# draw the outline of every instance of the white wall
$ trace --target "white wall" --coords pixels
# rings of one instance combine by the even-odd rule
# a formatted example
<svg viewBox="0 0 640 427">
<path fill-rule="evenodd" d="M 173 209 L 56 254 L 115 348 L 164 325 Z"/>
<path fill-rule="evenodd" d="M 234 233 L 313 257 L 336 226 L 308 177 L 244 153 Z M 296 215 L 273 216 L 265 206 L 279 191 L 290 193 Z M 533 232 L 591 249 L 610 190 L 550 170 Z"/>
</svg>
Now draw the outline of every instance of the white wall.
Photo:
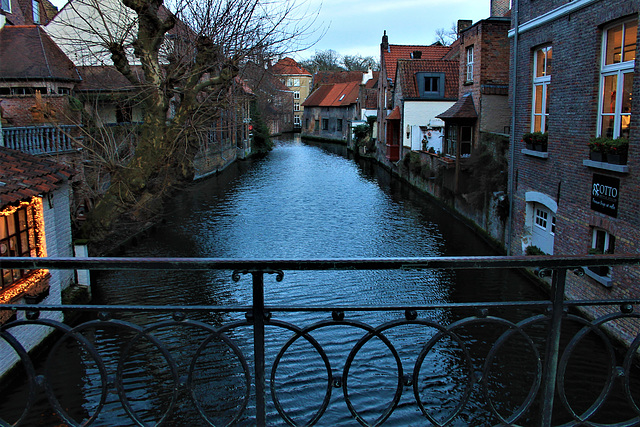
<svg viewBox="0 0 640 427">
<path fill-rule="evenodd" d="M 403 146 L 415 150 L 422 150 L 422 134 L 417 135 L 416 132 L 421 132 L 420 126 L 426 127 L 430 127 L 435 124 L 441 125 L 443 122 L 435 117 L 445 111 L 453 105 L 454 101 L 405 101 L 404 106 L 402 129 Z M 432 136 L 428 138 L 430 146 L 434 146 L 435 149 L 442 151 L 442 140 L 440 132 L 431 131 Z M 410 130 L 409 135 L 407 135 L 407 125 Z"/>
</svg>

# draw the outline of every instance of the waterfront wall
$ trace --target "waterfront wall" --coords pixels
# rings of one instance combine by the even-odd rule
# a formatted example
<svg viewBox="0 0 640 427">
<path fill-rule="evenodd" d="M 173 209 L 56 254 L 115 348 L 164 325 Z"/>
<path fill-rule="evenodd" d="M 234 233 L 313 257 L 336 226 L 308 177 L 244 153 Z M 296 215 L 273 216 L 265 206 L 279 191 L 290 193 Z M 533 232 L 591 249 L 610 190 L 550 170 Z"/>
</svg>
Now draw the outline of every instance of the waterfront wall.
<svg viewBox="0 0 640 427">
<path fill-rule="evenodd" d="M 227 144 L 220 146 L 217 144 L 212 144 L 202 148 L 199 153 L 195 156 L 193 162 L 195 170 L 195 175 L 194 179 L 200 179 L 212 174 L 218 173 L 226 168 L 238 158 L 238 151 L 233 144 Z"/>
</svg>

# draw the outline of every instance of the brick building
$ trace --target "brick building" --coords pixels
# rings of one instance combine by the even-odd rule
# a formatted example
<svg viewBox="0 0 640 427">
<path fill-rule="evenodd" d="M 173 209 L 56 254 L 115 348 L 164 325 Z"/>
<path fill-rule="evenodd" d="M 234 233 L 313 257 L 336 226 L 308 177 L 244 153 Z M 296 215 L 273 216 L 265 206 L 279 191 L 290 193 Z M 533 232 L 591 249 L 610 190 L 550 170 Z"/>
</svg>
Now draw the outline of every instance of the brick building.
<svg viewBox="0 0 640 427">
<path fill-rule="evenodd" d="M 301 66 L 292 58 L 283 58 L 273 65 L 270 70 L 273 75 L 278 76 L 285 85 L 293 92 L 294 96 L 293 114 L 294 122 L 294 128 L 299 129 L 302 125 L 302 120 L 304 109 L 303 103 L 307 98 L 311 92 L 313 75 Z"/>
<path fill-rule="evenodd" d="M 517 31 L 512 29 L 511 95 L 514 99 L 514 119 L 513 210 L 510 248 L 513 254 L 521 254 L 530 246 L 536 246 L 545 253 L 557 255 L 585 255 L 589 253 L 637 253 L 640 249 L 640 136 L 639 132 L 640 88 L 637 39 L 640 5 L 637 0 L 582 0 L 567 2 L 552 0 L 520 0 Z M 632 267 L 587 268 L 583 277 L 569 274 L 567 297 L 577 299 L 638 297 L 640 293 L 640 272 Z M 602 146 L 609 147 L 608 159 L 591 158 L 588 143 L 593 137 L 601 137 Z M 547 137 L 547 145 L 534 149 L 526 146 L 524 135 L 535 130 Z M 618 332 L 627 339 L 634 336 L 630 325 L 619 325 Z M 620 160 L 613 152 L 627 154 Z M 594 308 L 590 314 L 604 314 Z"/>
<path fill-rule="evenodd" d="M 343 141 L 347 141 L 351 122 L 359 120 L 360 116 L 357 108 L 357 104 L 360 87 L 359 80 L 346 83 L 324 84 L 318 87 L 303 103 L 304 109 L 302 135 L 312 136 Z"/>
</svg>

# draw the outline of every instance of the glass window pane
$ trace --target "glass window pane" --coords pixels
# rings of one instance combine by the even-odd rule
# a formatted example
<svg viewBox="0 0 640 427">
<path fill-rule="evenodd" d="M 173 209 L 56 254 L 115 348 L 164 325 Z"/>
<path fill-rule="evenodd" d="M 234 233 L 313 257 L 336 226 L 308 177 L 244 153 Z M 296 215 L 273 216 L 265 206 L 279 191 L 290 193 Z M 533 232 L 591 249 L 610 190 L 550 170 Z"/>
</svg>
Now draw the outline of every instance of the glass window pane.
<svg viewBox="0 0 640 427">
<path fill-rule="evenodd" d="M 611 113 L 615 112 L 616 99 L 617 75 L 611 75 L 609 76 L 605 76 L 603 84 L 603 101 L 602 110 L 603 114 Z"/>
<path fill-rule="evenodd" d="M 25 232 L 20 233 L 20 245 L 21 243 L 20 252 L 20 256 L 29 256 L 29 243 L 28 234 L 25 230 Z"/>
<path fill-rule="evenodd" d="M 614 116 L 612 115 L 605 115 L 603 116 L 602 117 L 602 124 L 601 129 L 600 136 L 610 137 L 611 138 L 613 137 L 614 123 Z"/>
<path fill-rule="evenodd" d="M 541 122 L 541 117 L 540 115 L 536 115 L 535 117 L 534 115 L 534 122 L 533 131 L 536 132 L 541 131 L 542 121 Z"/>
<path fill-rule="evenodd" d="M 7 218 L 8 231 L 8 235 L 12 235 L 15 234 L 15 216 L 13 215 L 9 215 Z"/>
<path fill-rule="evenodd" d="M 5 238 L 7 237 L 6 220 L 6 216 L 0 216 L 0 239 Z"/>
<path fill-rule="evenodd" d="M 536 51 L 536 67 L 535 76 L 537 77 L 541 77 L 545 75 L 545 53 L 544 49 L 540 49 Z"/>
<path fill-rule="evenodd" d="M 614 27 L 607 31 L 607 36 L 606 55 L 605 64 L 607 65 L 620 62 L 621 58 L 622 31 L 623 27 L 622 24 Z"/>
<path fill-rule="evenodd" d="M 16 213 L 18 214 L 19 224 L 19 230 L 21 231 L 26 229 L 27 228 L 26 211 L 25 209 L 21 209 Z"/>
<path fill-rule="evenodd" d="M 625 44 L 623 61 L 631 61 L 635 60 L 635 55 L 637 39 L 637 21 L 625 23 L 625 37 L 624 44 Z"/>
<path fill-rule="evenodd" d="M 546 58 L 546 62 L 545 73 L 548 77 L 552 75 L 552 47 L 548 47 L 547 49 Z"/>
<path fill-rule="evenodd" d="M 543 85 L 536 85 L 535 88 L 534 113 L 537 114 L 541 114 L 542 112 L 542 103 L 543 95 L 542 97 L 543 91 Z"/>
</svg>

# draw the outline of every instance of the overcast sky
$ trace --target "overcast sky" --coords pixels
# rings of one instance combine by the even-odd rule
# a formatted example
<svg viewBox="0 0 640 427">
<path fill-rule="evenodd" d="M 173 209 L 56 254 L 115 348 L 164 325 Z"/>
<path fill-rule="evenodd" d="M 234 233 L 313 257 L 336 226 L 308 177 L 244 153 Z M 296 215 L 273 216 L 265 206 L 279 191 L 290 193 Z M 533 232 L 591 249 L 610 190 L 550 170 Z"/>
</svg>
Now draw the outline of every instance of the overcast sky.
<svg viewBox="0 0 640 427">
<path fill-rule="evenodd" d="M 379 46 L 384 32 L 386 29 L 390 44 L 427 45 L 436 41 L 435 33 L 438 28 L 448 28 L 459 19 L 471 19 L 474 23 L 490 16 L 490 0 L 311 0 L 307 0 L 312 10 L 320 8 L 317 25 L 326 29 L 326 34 L 317 44 L 305 51 L 291 55 L 298 59 L 308 59 L 317 51 L 334 50 L 342 55 L 352 55 L 373 56 L 379 59 Z M 67 0 L 52 0 L 59 9 L 65 4 Z"/>
</svg>

